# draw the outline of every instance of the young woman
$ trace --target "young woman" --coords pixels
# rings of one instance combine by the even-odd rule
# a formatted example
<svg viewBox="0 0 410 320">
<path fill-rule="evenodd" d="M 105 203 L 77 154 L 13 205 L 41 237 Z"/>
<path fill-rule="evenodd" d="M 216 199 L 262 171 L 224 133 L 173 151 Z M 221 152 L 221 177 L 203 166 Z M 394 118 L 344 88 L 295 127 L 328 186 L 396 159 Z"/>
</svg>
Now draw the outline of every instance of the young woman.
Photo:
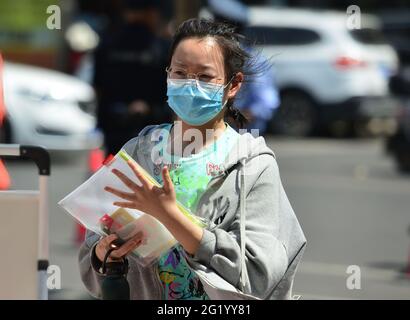
<svg viewBox="0 0 410 320">
<path fill-rule="evenodd" d="M 161 184 L 161 188 L 156 187 L 141 175 L 138 169 L 130 163 L 136 177 L 129 177 L 118 171 L 112 171 L 128 188 L 130 192 L 122 192 L 107 186 L 105 190 L 118 196 L 117 206 L 125 208 L 135 208 L 155 217 L 170 231 L 178 242 L 176 246 L 161 256 L 155 264 L 143 267 L 130 252 L 140 245 L 141 239 L 136 236 L 111 253 L 110 260 L 127 258 L 129 266 L 127 278 L 130 285 L 131 299 L 245 299 L 249 298 L 272 299 L 291 299 L 291 290 L 295 271 L 304 251 L 306 240 L 282 186 L 274 153 L 266 145 L 263 137 L 255 138 L 249 133 L 239 134 L 224 120 L 226 116 L 232 116 L 240 127 L 245 119 L 232 105 L 245 77 L 243 71 L 249 57 L 241 47 L 239 41 L 240 37 L 231 26 L 200 19 L 193 19 L 185 22 L 178 28 L 172 45 L 168 72 L 168 104 L 179 118 L 174 123 L 146 127 L 123 148 Z M 90 232 L 81 248 L 79 258 L 82 279 L 90 292 L 97 297 L 101 297 L 101 282 L 104 276 L 100 271 L 101 263 L 116 236 L 112 235 L 102 238 Z M 194 223 L 179 210 L 176 203 L 177 198 L 189 208 L 194 214 L 207 220 L 207 227 L 201 227 Z M 136 185 L 136 178 L 142 181 L 142 185 Z"/>
</svg>

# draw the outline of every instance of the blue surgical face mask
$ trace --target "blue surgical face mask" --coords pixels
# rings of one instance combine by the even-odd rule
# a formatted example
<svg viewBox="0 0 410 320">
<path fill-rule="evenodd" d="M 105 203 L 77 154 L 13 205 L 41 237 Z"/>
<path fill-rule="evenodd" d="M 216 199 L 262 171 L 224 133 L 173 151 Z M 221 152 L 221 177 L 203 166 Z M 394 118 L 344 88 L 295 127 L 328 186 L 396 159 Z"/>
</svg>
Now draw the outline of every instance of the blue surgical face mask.
<svg viewBox="0 0 410 320">
<path fill-rule="evenodd" d="M 223 100 L 224 90 L 229 83 L 225 85 L 204 82 L 193 79 L 167 79 L 167 89 L 168 103 L 172 110 L 185 122 L 191 125 L 203 125 L 212 119 L 222 110 L 226 103 L 223 104 Z"/>
</svg>

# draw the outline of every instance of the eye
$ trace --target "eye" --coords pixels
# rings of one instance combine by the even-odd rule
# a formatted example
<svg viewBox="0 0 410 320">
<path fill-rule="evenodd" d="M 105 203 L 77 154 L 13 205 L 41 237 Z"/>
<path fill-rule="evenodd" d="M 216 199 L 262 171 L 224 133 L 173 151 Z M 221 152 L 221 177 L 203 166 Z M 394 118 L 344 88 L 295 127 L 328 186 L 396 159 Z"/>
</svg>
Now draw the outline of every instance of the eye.
<svg viewBox="0 0 410 320">
<path fill-rule="evenodd" d="M 211 81 L 214 77 L 208 74 L 203 74 L 199 75 L 199 80 L 202 81 L 206 82 Z"/>
<path fill-rule="evenodd" d="M 180 70 L 176 70 L 172 72 L 174 73 L 173 74 L 175 77 L 182 78 L 186 77 L 186 73 L 184 71 Z"/>
</svg>

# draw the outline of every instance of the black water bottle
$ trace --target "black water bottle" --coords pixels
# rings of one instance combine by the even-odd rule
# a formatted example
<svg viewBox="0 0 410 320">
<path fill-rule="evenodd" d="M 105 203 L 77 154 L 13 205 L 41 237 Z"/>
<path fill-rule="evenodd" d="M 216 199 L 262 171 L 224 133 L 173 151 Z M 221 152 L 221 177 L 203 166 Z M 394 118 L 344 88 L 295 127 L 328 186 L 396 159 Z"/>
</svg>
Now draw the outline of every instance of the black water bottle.
<svg viewBox="0 0 410 320">
<path fill-rule="evenodd" d="M 105 276 L 102 282 L 101 286 L 102 300 L 130 300 L 130 289 L 129 284 L 127 280 L 128 266 L 128 260 L 124 258 L 118 261 L 107 262 L 109 256 L 111 252 L 117 248 L 116 246 L 113 246 L 107 253 L 104 259 L 102 267 L 102 272 Z"/>
</svg>

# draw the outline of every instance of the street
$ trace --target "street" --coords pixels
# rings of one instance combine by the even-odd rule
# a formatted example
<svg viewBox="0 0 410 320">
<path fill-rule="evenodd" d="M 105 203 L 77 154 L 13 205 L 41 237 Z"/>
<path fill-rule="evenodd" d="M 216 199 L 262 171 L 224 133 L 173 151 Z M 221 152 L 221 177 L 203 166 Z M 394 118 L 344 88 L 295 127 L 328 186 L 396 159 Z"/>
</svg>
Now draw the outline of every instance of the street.
<svg viewBox="0 0 410 320">
<path fill-rule="evenodd" d="M 306 299 L 410 299 L 410 281 L 405 278 L 402 272 L 406 267 L 410 241 L 407 231 L 410 221 L 410 177 L 397 174 L 393 162 L 385 155 L 382 141 L 372 140 L 321 140 L 283 141 L 277 142 L 272 139 L 270 144 L 276 151 L 283 182 L 293 206 L 308 240 L 307 248 L 295 281 L 294 293 L 299 294 Z M 357 290 L 348 290 L 346 283 L 350 274 L 346 273 L 348 265 L 358 265 L 361 271 L 361 288 Z"/>
<path fill-rule="evenodd" d="M 344 140 L 320 138 L 298 139 L 270 137 L 266 140 L 276 155 L 284 186 L 308 241 L 307 248 L 295 279 L 293 294 L 300 295 L 302 299 L 410 299 L 410 275 L 406 278 L 405 270 L 407 266 L 410 246 L 408 230 L 410 223 L 410 177 L 397 173 L 393 162 L 384 152 L 383 140 L 373 139 Z M 74 244 L 75 230 L 74 220 L 57 205 L 58 201 L 84 181 L 87 175 L 87 158 L 85 153 L 71 153 L 61 156 L 53 157 L 49 204 L 50 216 L 50 263 L 60 267 L 62 274 L 62 289 L 50 292 L 50 299 L 90 299 L 80 280 L 77 264 L 77 248 Z M 7 165 L 13 180 L 13 189 L 28 189 L 37 188 L 37 171 L 34 165 L 21 161 L 8 161 Z M 358 266 L 360 271 L 359 287 L 349 289 L 347 284 L 350 275 L 347 271 L 349 266 Z"/>
</svg>

